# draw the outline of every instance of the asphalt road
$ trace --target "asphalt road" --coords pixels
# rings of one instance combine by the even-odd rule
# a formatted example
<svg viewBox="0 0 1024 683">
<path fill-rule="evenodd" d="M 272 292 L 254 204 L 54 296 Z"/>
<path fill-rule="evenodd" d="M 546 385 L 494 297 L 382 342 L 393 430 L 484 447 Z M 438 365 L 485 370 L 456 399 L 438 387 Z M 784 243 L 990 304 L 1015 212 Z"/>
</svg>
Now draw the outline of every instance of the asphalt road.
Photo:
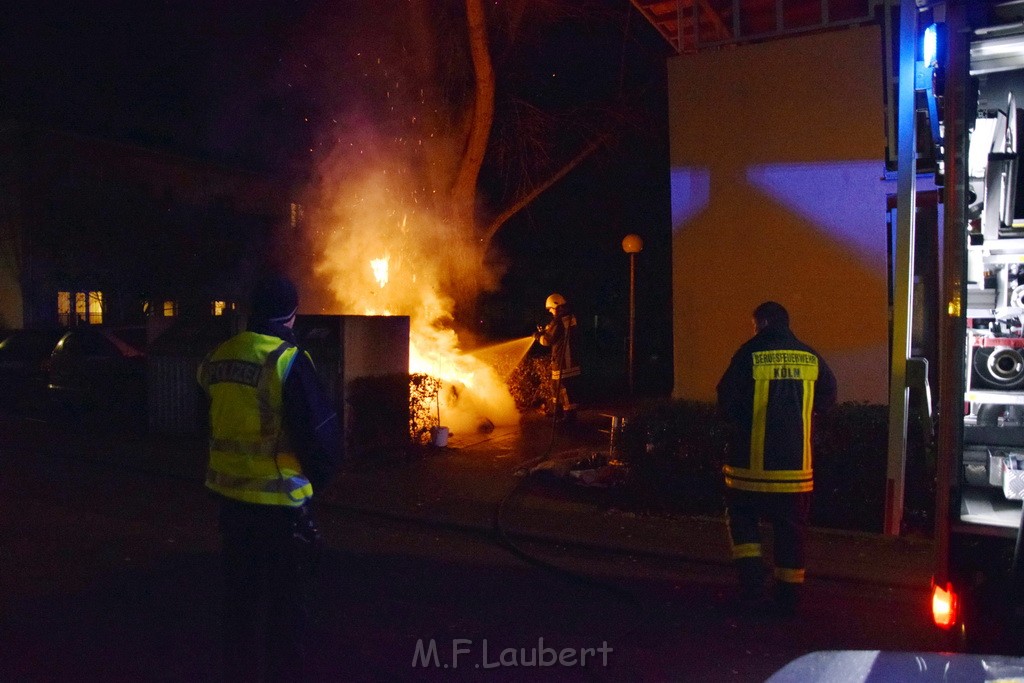
<svg viewBox="0 0 1024 683">
<path fill-rule="evenodd" d="M 822 580 L 810 581 L 802 616 L 794 621 L 733 615 L 724 606 L 732 577 L 720 567 L 538 543 L 511 545 L 497 533 L 475 532 L 321 505 L 319 515 L 329 547 L 319 586 L 311 644 L 314 669 L 324 681 L 440 680 L 759 681 L 802 654 L 819 650 L 848 649 L 925 651 L 942 647 L 921 608 L 923 596 L 910 590 Z M 150 474 L 129 462 L 109 464 L 89 460 L 78 438 L 54 438 L 49 427 L 31 427 L 48 438 L 36 449 L 31 439 L 11 437 L 9 424 L 0 446 L 0 680 L 194 681 L 218 679 L 216 506 L 195 479 Z"/>
</svg>

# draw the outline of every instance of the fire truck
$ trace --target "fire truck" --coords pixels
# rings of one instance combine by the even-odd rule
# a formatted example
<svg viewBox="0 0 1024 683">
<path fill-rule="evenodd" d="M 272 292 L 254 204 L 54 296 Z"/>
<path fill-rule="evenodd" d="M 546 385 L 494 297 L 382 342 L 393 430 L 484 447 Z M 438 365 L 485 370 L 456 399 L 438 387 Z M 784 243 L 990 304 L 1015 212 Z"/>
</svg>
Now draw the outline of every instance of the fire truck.
<svg viewBox="0 0 1024 683">
<path fill-rule="evenodd" d="M 936 562 L 932 591 L 932 611 L 935 623 L 949 632 L 954 648 L 1024 655 L 1024 566 L 1022 502 L 1024 495 L 1024 170 L 1021 159 L 1024 125 L 1024 0 L 957 0 L 904 2 L 899 11 L 899 83 L 895 94 L 900 106 L 898 178 L 901 195 L 913 197 L 899 205 L 921 207 L 913 181 L 923 164 L 932 163 L 938 199 L 934 206 L 937 231 L 931 316 L 920 312 L 920 304 L 910 303 L 908 327 L 921 326 L 915 315 L 931 321 L 925 334 L 933 337 L 931 365 L 935 402 L 928 416 L 934 417 Z M 899 232 L 913 264 L 915 220 L 905 215 Z M 896 315 L 894 329 L 903 321 Z"/>
</svg>

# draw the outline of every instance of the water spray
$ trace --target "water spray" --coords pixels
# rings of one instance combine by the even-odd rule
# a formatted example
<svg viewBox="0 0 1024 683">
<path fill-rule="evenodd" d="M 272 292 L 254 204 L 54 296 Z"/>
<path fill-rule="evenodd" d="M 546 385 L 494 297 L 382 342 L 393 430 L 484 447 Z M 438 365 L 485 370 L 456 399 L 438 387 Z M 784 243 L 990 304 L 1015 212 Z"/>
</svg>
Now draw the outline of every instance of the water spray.
<svg viewBox="0 0 1024 683">
<path fill-rule="evenodd" d="M 469 352 L 469 354 L 492 367 L 502 379 L 507 379 L 528 353 L 535 340 L 533 334 L 525 337 L 515 339 L 479 348 Z"/>
</svg>

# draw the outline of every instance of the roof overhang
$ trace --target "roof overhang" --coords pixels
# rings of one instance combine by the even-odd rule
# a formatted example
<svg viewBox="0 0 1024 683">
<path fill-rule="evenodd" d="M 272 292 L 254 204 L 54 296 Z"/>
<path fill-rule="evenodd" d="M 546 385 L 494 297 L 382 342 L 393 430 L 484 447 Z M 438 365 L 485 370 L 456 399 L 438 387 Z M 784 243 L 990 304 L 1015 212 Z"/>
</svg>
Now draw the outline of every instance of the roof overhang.
<svg viewBox="0 0 1024 683">
<path fill-rule="evenodd" d="M 677 53 L 689 53 L 712 47 L 771 39 L 797 33 L 837 28 L 848 25 L 878 21 L 878 7 L 886 5 L 896 5 L 899 0 L 631 0 L 632 4 L 659 32 Z"/>
</svg>

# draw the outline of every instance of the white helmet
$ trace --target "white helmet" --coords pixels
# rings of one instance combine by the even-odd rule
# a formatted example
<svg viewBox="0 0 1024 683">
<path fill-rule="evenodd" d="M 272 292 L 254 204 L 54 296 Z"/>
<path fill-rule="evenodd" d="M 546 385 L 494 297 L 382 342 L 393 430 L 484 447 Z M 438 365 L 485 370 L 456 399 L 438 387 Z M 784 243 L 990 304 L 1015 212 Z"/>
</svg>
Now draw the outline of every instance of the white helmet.
<svg viewBox="0 0 1024 683">
<path fill-rule="evenodd" d="M 547 297 L 545 304 L 545 309 L 552 309 L 566 304 L 566 299 L 561 295 L 557 293 L 553 293 Z"/>
</svg>

